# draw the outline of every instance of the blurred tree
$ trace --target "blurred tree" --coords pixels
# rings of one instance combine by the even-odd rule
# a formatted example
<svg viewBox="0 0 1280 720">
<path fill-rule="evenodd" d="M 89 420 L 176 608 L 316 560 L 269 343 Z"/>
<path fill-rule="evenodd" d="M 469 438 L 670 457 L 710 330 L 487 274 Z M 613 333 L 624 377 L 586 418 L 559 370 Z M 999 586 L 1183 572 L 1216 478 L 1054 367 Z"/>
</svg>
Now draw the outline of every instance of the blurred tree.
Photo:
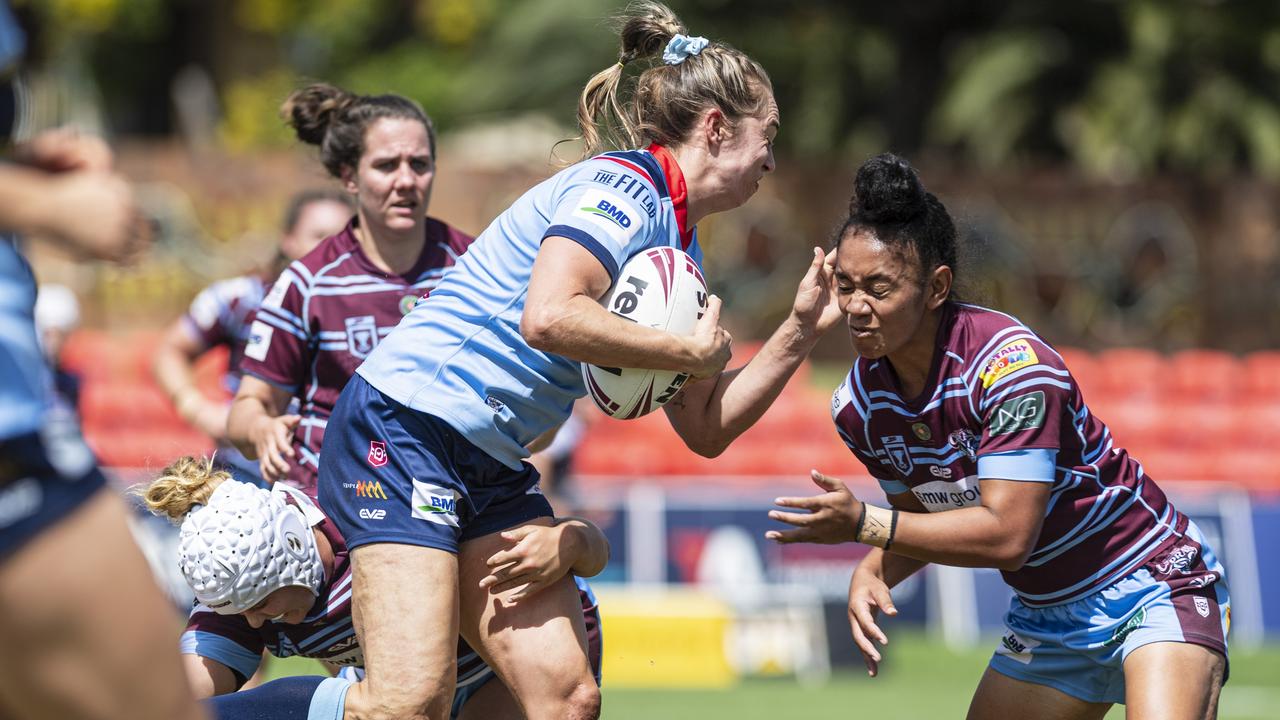
<svg viewBox="0 0 1280 720">
<path fill-rule="evenodd" d="M 1244 168 L 1274 179 L 1280 176 L 1280 5 L 1266 0 L 1164 2 L 1160 0 L 1060 3 L 1035 0 L 873 2 L 869 0 L 813 0 L 784 4 L 771 0 L 671 0 L 693 33 L 731 40 L 770 70 L 783 114 L 782 151 L 804 158 L 857 160 L 886 147 L 915 155 L 925 149 L 987 168 L 1069 163 L 1092 176 L 1120 181 L 1168 170 L 1208 175 Z M 167 90 L 180 69 L 194 63 L 208 68 L 224 100 L 223 137 L 236 147 L 280 141 L 273 96 L 282 85 L 324 78 L 367 92 L 396 91 L 420 100 L 445 127 L 538 110 L 571 128 L 577 93 L 588 76 L 611 62 L 618 42 L 607 20 L 625 5 L 617 0 L 15 0 L 42 28 L 40 47 L 48 57 L 79 64 L 97 78 L 109 115 L 122 131 L 152 133 L 174 131 Z"/>
</svg>

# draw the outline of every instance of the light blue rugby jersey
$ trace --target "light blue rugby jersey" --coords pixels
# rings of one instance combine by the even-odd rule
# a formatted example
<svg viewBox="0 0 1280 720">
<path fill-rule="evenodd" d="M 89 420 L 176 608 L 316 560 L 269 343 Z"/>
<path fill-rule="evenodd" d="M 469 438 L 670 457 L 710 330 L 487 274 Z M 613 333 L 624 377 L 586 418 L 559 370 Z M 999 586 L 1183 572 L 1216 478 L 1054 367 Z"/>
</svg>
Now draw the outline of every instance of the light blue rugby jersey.
<svg viewBox="0 0 1280 720">
<path fill-rule="evenodd" d="M 34 307 L 36 296 L 36 283 L 29 264 L 16 248 L 16 242 L 12 236 L 0 236 L 0 441 L 35 431 L 41 426 L 47 404 L 51 378 L 38 342 L 34 324 Z"/>
<path fill-rule="evenodd" d="M 530 348 L 520 333 L 520 324 L 535 256 L 545 237 L 564 236 L 581 244 L 599 260 L 614 280 L 627 258 L 653 247 L 672 246 L 688 252 L 701 268 L 702 254 L 693 231 L 682 236 L 679 217 L 683 218 L 684 183 L 671 155 L 657 146 L 650 150 L 606 153 L 565 169 L 531 189 L 497 218 L 477 239 L 426 300 L 420 302 L 375 349 L 357 371 L 367 382 L 399 403 L 443 419 L 474 444 L 513 469 L 519 469 L 529 442 L 567 419 L 575 399 L 585 394 L 579 362 Z"/>
</svg>

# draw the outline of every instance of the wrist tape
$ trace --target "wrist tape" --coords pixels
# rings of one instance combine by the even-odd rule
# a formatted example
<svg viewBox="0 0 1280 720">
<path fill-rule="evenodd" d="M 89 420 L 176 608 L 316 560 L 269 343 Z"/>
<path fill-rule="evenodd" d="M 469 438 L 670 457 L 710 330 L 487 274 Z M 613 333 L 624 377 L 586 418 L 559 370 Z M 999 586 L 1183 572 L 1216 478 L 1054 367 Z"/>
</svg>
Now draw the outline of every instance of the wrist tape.
<svg viewBox="0 0 1280 720">
<path fill-rule="evenodd" d="M 887 550 L 891 547 L 895 533 L 899 510 L 883 508 L 864 503 L 863 512 L 855 530 L 855 538 L 858 542 L 875 546 Z"/>
</svg>

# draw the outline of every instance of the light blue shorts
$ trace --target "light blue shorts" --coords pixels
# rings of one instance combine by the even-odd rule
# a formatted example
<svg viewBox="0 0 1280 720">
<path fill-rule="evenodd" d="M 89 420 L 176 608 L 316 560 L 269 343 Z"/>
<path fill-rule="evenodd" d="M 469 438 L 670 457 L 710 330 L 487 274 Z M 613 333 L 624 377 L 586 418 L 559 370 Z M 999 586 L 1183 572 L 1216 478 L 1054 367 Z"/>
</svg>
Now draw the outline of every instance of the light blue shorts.
<svg viewBox="0 0 1280 720">
<path fill-rule="evenodd" d="M 1229 594 L 1222 567 L 1194 524 L 1189 522 L 1185 535 L 1166 552 L 1158 555 L 1137 571 L 1090 596 L 1069 603 L 1039 608 L 1026 607 L 1015 595 L 1005 619 L 1006 631 L 990 662 L 991 669 L 1018 680 L 1050 686 L 1074 697 L 1093 703 L 1124 703 L 1125 697 L 1124 660 L 1137 648 L 1151 643 L 1169 641 L 1203 645 L 1227 658 L 1226 636 L 1230 620 Z"/>
</svg>

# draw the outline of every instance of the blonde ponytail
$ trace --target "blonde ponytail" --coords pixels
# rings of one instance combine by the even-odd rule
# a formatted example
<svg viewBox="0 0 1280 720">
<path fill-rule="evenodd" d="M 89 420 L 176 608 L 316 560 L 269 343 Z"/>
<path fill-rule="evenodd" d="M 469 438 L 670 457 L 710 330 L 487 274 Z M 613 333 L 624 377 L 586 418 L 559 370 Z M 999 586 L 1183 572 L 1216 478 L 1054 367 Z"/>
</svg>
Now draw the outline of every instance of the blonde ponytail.
<svg viewBox="0 0 1280 720">
<path fill-rule="evenodd" d="M 141 498 L 149 511 L 156 515 L 166 517 L 178 524 L 194 506 L 206 503 L 221 483 L 232 478 L 228 472 L 214 469 L 212 458 L 199 458 L 184 456 L 175 461 L 161 471 L 160 475 L 148 485 L 134 487 L 131 492 Z"/>
</svg>

